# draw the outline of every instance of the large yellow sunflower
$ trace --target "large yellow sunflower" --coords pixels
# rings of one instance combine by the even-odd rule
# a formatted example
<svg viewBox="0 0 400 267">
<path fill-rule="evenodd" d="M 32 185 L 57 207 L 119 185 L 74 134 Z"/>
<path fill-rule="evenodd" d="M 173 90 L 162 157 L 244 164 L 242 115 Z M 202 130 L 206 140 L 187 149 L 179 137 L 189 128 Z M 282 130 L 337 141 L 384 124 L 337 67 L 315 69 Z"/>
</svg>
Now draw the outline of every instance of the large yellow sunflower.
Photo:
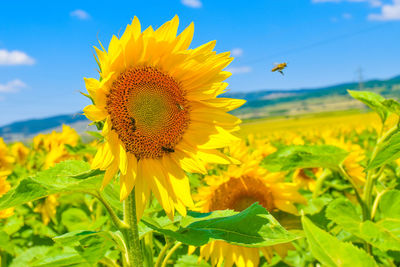
<svg viewBox="0 0 400 267">
<path fill-rule="evenodd" d="M 196 201 L 196 206 L 199 211 L 208 212 L 218 210 L 232 209 L 237 211 L 241 211 L 245 209 L 255 202 L 257 202 L 269 211 L 281 210 L 290 213 L 297 214 L 297 210 L 293 203 L 305 203 L 305 198 L 298 193 L 298 186 L 292 183 L 288 183 L 284 182 L 285 177 L 283 173 L 267 173 L 267 171 L 251 164 L 239 166 L 229 166 L 227 171 L 218 176 L 211 176 L 204 178 L 208 186 L 199 188 L 198 194 L 193 197 Z M 270 261 L 274 253 L 278 253 L 281 257 L 285 257 L 288 249 L 293 248 L 291 244 L 281 244 L 268 247 L 258 248 L 251 248 L 234 245 L 221 241 L 213 241 L 201 247 L 200 248 L 200 258 L 210 259 L 212 264 L 220 266 L 230 267 L 234 264 L 246 267 L 258 266 L 261 252 L 268 261 Z M 189 253 L 193 252 L 195 248 L 190 246 Z"/>
<path fill-rule="evenodd" d="M 216 97 L 225 91 L 227 84 L 222 82 L 232 74 L 222 70 L 232 61 L 229 52 L 218 54 L 213 51 L 215 40 L 194 49 L 188 49 L 193 36 L 194 27 L 191 23 L 180 35 L 176 36 L 179 22 L 177 15 L 172 20 L 167 22 L 155 31 L 151 26 L 142 32 L 139 20 L 135 17 L 120 39 L 113 35 L 107 50 L 96 49 L 100 71 L 100 79 L 85 79 L 87 89 L 94 104 L 85 107 L 84 114 L 94 122 L 104 121 L 102 133 L 105 141 L 99 148 L 91 167 L 106 170 L 103 187 L 120 171 L 120 199 L 124 200 L 134 188 L 136 193 L 137 217 L 141 217 L 151 190 L 168 215 L 172 217 L 175 209 L 185 216 L 186 208 L 193 205 L 188 179 L 183 171 L 205 173 L 204 164 L 209 163 L 230 164 L 233 160 L 216 150 L 236 139 L 230 132 L 238 129 L 240 120 L 226 112 L 241 106 L 245 101 Z"/>
</svg>

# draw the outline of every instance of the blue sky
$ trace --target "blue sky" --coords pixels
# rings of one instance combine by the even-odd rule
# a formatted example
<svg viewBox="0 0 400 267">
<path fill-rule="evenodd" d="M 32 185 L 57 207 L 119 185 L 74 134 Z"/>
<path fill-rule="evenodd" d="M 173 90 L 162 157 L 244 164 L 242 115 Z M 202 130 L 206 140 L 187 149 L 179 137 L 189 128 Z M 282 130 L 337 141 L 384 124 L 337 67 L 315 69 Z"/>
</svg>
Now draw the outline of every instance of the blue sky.
<svg viewBox="0 0 400 267">
<path fill-rule="evenodd" d="M 97 45 L 97 38 L 107 44 L 113 34 L 121 33 L 135 15 L 140 19 L 143 28 L 152 25 L 157 28 L 176 14 L 180 17 L 180 31 L 194 20 L 195 26 L 194 47 L 211 40 L 217 40 L 216 50 L 220 52 L 231 51 L 236 58 L 229 68 L 234 73 L 228 80 L 232 92 L 266 89 L 287 89 L 316 87 L 357 80 L 357 69 L 362 68 L 364 79 L 377 78 L 385 79 L 400 74 L 400 0 L 267 0 L 251 1 L 223 0 L 117 1 L 66 1 L 61 4 L 54 1 L 27 1 L 2 1 L 0 15 L 0 125 L 20 120 L 77 112 L 90 102 L 78 92 L 85 91 L 83 77 L 97 77 L 96 64 L 93 58 L 93 45 Z M 289 62 L 284 76 L 270 72 L 274 62 Z"/>
</svg>

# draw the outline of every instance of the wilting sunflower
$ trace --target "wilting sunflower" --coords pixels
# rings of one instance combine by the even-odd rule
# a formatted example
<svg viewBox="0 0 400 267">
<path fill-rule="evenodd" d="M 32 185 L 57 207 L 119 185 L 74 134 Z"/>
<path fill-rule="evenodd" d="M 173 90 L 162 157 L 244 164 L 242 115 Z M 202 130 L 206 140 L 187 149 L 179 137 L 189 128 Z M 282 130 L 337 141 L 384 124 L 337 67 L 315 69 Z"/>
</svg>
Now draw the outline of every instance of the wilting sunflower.
<svg viewBox="0 0 400 267">
<path fill-rule="evenodd" d="M 230 166 L 227 171 L 218 176 L 210 176 L 205 178 L 207 186 L 199 188 L 198 194 L 194 196 L 198 210 L 204 212 L 209 212 L 217 210 L 234 209 L 232 210 L 241 211 L 247 208 L 256 201 L 270 212 L 280 210 L 290 213 L 297 214 L 297 210 L 293 203 L 305 203 L 304 197 L 299 194 L 297 185 L 284 182 L 285 177 L 283 173 L 269 173 L 265 170 L 251 164 L 245 164 L 241 166 Z M 292 244 L 281 244 L 268 247 L 258 248 L 251 248 L 234 245 L 221 241 L 213 241 L 201 247 L 200 248 L 200 258 L 210 259 L 212 264 L 221 266 L 224 261 L 224 267 L 230 267 L 234 264 L 247 267 L 259 265 L 260 251 L 269 262 L 275 252 L 278 253 L 281 257 L 285 257 L 288 249 L 292 248 Z M 189 253 L 193 252 L 195 248 L 190 246 Z"/>
<path fill-rule="evenodd" d="M 189 183 L 184 171 L 205 173 L 204 164 L 209 163 L 230 164 L 233 160 L 216 150 L 237 139 L 230 133 L 238 128 L 240 120 L 226 112 L 242 105 L 245 101 L 216 97 L 226 91 L 227 83 L 222 82 L 232 74 L 222 70 L 232 61 L 229 52 L 218 54 L 213 51 L 215 40 L 194 49 L 188 49 L 193 36 L 194 27 L 191 23 L 180 35 L 176 36 L 179 22 L 177 15 L 172 20 L 167 22 L 155 31 L 151 26 L 142 32 L 139 20 L 135 17 L 120 39 L 113 35 L 107 51 L 101 46 L 102 50 L 96 48 L 100 70 L 100 79 L 85 79 L 86 87 L 94 104 L 84 108 L 85 115 L 94 122 L 104 122 L 102 133 L 105 141 L 99 148 L 91 167 L 106 170 L 103 187 L 120 171 L 120 199 L 124 200 L 135 187 L 137 214 L 139 219 L 152 191 L 168 215 L 172 217 L 175 209 L 185 216 L 186 208 L 193 205 Z"/>
</svg>

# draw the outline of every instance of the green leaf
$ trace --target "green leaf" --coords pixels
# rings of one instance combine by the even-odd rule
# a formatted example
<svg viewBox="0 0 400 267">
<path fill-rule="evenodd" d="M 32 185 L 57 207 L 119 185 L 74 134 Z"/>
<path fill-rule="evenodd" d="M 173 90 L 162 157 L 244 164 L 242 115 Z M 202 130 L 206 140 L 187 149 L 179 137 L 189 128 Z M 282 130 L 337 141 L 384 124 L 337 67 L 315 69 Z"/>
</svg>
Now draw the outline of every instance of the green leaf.
<svg viewBox="0 0 400 267">
<path fill-rule="evenodd" d="M 313 168 L 318 167 L 336 169 L 349 153 L 338 147 L 327 145 L 300 145 L 298 146 L 289 146 L 280 148 L 274 153 L 268 156 L 262 161 L 261 165 L 270 171 L 275 172 L 291 170 L 299 168 Z"/>
<path fill-rule="evenodd" d="M 391 162 L 396 159 L 400 158 L 400 132 L 398 132 L 394 134 L 382 145 L 375 157 L 368 165 L 366 169 L 367 170 L 375 169 L 383 165 Z"/>
<path fill-rule="evenodd" d="M 334 267 L 339 266 L 363 267 L 372 266 L 377 266 L 377 265 L 374 259 L 364 251 L 354 246 L 350 243 L 342 242 L 335 237 L 322 230 L 316 226 L 307 218 L 303 216 L 302 221 L 303 226 L 311 252 L 316 259 L 324 266 L 330 266 Z"/>
<path fill-rule="evenodd" d="M 348 93 L 354 98 L 364 103 L 378 114 L 383 122 L 385 122 L 389 114 L 389 111 L 386 106 L 383 105 L 382 102 L 385 101 L 385 98 L 378 94 L 372 92 L 366 91 L 356 91 L 348 90 Z"/>
<path fill-rule="evenodd" d="M 174 267 L 210 267 L 212 266 L 205 261 L 203 260 L 202 259 L 200 263 L 199 261 L 199 257 L 195 255 L 184 255 L 180 257 L 174 265 Z"/>
<path fill-rule="evenodd" d="M 113 246 L 114 240 L 110 234 L 110 233 L 102 231 L 98 232 L 94 231 L 82 231 L 78 231 L 72 232 L 53 238 L 54 241 L 65 246 L 74 246 L 75 251 L 77 251 L 81 257 L 85 259 L 88 263 L 93 264 L 97 263 L 101 259 L 105 256 L 106 252 Z"/>
<path fill-rule="evenodd" d="M 260 247 L 289 242 L 298 238 L 295 234 L 289 232 L 282 227 L 268 212 L 268 211 L 258 204 L 254 204 L 240 213 L 228 210 L 226 211 L 219 211 L 208 213 L 198 213 L 191 212 L 182 220 L 180 225 L 173 224 L 163 228 L 156 223 L 152 223 L 148 221 L 143 221 L 144 224 L 158 232 L 169 236 L 181 242 L 189 245 L 200 246 L 206 244 L 212 240 L 223 240 L 230 243 L 250 247 Z"/>
<path fill-rule="evenodd" d="M 382 196 L 378 206 L 378 214 L 380 218 L 393 218 L 400 219 L 400 191 L 398 190 L 391 190 L 382 195 Z"/>
<path fill-rule="evenodd" d="M 367 221 L 362 222 L 360 213 L 348 199 L 339 199 L 332 202 L 328 207 L 326 212 L 326 216 L 345 230 L 362 239 L 383 251 L 391 250 L 400 251 L 400 210 L 399 206 L 400 200 L 400 191 L 394 190 L 388 192 L 382 196 L 383 201 L 379 205 L 381 219 L 377 222 Z"/>
<path fill-rule="evenodd" d="M 49 195 L 58 193 L 76 191 L 92 191 L 100 188 L 103 175 L 97 175 L 99 172 L 91 171 L 89 164 L 83 161 L 64 161 L 45 171 L 39 172 L 35 177 L 31 177 L 24 179 L 15 187 L 0 198 L 0 210 L 15 206 L 38 199 L 42 198 Z"/>
<path fill-rule="evenodd" d="M 382 102 L 383 106 L 385 106 L 389 111 L 398 115 L 400 115 L 400 103 L 393 99 L 387 99 Z"/>
</svg>

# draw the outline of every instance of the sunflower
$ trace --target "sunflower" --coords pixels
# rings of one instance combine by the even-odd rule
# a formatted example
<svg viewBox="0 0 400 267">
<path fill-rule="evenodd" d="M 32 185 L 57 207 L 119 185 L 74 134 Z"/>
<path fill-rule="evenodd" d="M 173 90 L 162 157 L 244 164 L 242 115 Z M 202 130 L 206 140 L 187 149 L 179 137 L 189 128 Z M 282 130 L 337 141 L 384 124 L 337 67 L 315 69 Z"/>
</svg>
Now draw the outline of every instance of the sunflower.
<svg viewBox="0 0 400 267">
<path fill-rule="evenodd" d="M 349 153 L 342 163 L 343 168 L 349 175 L 349 176 L 353 178 L 356 183 L 360 186 L 364 184 L 366 180 L 364 169 L 360 163 L 365 159 L 365 153 L 363 149 L 357 144 L 355 144 L 349 141 L 345 141 L 343 137 L 339 139 L 335 138 L 326 138 L 324 143 L 336 146 L 345 150 Z"/>
<path fill-rule="evenodd" d="M 51 133 L 47 134 L 39 134 L 33 139 L 34 149 L 43 151 L 45 153 L 44 164 L 43 168 L 47 169 L 62 161 L 69 159 L 73 159 L 75 157 L 69 153 L 66 148 L 66 145 L 72 146 L 76 146 L 78 143 L 80 138 L 76 131 L 72 128 L 63 124 L 61 132 L 52 131 Z"/>
<path fill-rule="evenodd" d="M 14 143 L 11 147 L 11 153 L 14 157 L 18 163 L 22 165 L 25 161 L 26 160 L 29 153 L 29 148 L 28 148 L 21 142 L 16 142 L 18 143 Z"/>
<path fill-rule="evenodd" d="M 11 187 L 7 180 L 6 182 L 6 177 L 0 177 L 0 197 L 1 197 L 10 190 Z M 14 212 L 14 208 L 7 208 L 9 209 L 1 210 L 0 211 L 0 219 L 6 218 L 12 216 Z"/>
<path fill-rule="evenodd" d="M 50 195 L 44 199 L 35 207 L 34 212 L 40 213 L 42 218 L 43 223 L 46 225 L 51 221 L 49 220 L 54 218 L 56 214 L 56 209 L 59 204 L 58 199 L 58 195 L 54 194 L 56 195 Z"/>
<path fill-rule="evenodd" d="M 85 79 L 86 87 L 94 104 L 85 107 L 84 112 L 89 119 L 103 125 L 102 132 L 104 143 L 100 145 L 91 167 L 106 170 L 102 188 L 119 172 L 120 176 L 120 200 L 125 200 L 134 187 L 137 209 L 137 217 L 141 217 L 151 191 L 171 218 L 176 210 L 185 216 L 187 207 L 193 206 L 188 179 L 184 171 L 191 172 L 205 173 L 205 163 L 229 164 L 235 161 L 216 150 L 238 139 L 230 133 L 237 130 L 240 120 L 226 112 L 241 106 L 246 101 L 216 97 L 226 91 L 227 83 L 222 82 L 232 74 L 223 70 L 232 60 L 228 52 L 218 54 L 213 51 L 215 40 L 194 49 L 188 49 L 193 36 L 194 27 L 192 22 L 180 35 L 176 36 L 179 20 L 177 16 L 154 31 L 151 26 L 142 32 L 139 20 L 135 17 L 120 39 L 113 35 L 107 52 L 100 43 L 102 50 L 95 48 L 100 69 L 100 79 Z"/>
<path fill-rule="evenodd" d="M 44 152 L 44 163 L 42 167 L 44 169 L 48 169 L 58 163 L 65 160 L 76 158 L 76 156 L 69 153 L 66 148 L 66 145 L 75 146 L 78 144 L 80 138 L 76 131 L 72 128 L 63 124 L 61 132 L 52 131 L 51 133 L 47 134 L 40 134 L 35 137 L 33 141 L 35 150 L 38 150 Z M 34 211 L 41 214 L 43 223 L 47 225 L 51 219 L 55 218 L 57 206 L 59 205 L 58 198 L 58 194 L 55 195 L 49 195 L 44 199 L 35 207 Z"/>
<path fill-rule="evenodd" d="M 196 201 L 196 206 L 199 211 L 208 212 L 219 210 L 232 209 L 236 211 L 241 211 L 245 209 L 256 201 L 270 212 L 280 210 L 297 215 L 297 210 L 293 203 L 305 203 L 305 198 L 299 194 L 297 184 L 289 183 L 284 182 L 285 177 L 284 173 L 269 173 L 264 169 L 252 164 L 244 164 L 241 166 L 231 165 L 227 171 L 218 176 L 209 176 L 205 178 L 207 186 L 199 188 L 198 194 L 193 197 Z M 278 253 L 281 257 L 285 257 L 288 249 L 292 248 L 292 244 L 281 244 L 268 247 L 256 248 L 251 248 L 234 245 L 221 241 L 213 241 L 201 247 L 200 248 L 200 258 L 211 259 L 211 264 L 221 266 L 223 262 L 225 267 L 231 267 L 234 263 L 238 266 L 258 266 L 261 252 L 268 261 L 270 261 L 274 253 Z M 194 251 L 195 247 L 190 247 L 189 254 Z"/>
<path fill-rule="evenodd" d="M 292 178 L 294 183 L 299 184 L 299 186 L 307 189 L 311 191 L 314 191 L 316 184 L 316 178 L 320 177 L 321 176 L 323 172 L 323 168 L 307 168 L 305 169 L 296 169 L 293 174 L 293 178 Z"/>
<path fill-rule="evenodd" d="M 0 176 L 5 176 L 9 175 L 12 171 L 13 167 L 14 159 L 10 154 L 8 148 L 3 139 L 3 138 L 0 137 Z"/>
</svg>

